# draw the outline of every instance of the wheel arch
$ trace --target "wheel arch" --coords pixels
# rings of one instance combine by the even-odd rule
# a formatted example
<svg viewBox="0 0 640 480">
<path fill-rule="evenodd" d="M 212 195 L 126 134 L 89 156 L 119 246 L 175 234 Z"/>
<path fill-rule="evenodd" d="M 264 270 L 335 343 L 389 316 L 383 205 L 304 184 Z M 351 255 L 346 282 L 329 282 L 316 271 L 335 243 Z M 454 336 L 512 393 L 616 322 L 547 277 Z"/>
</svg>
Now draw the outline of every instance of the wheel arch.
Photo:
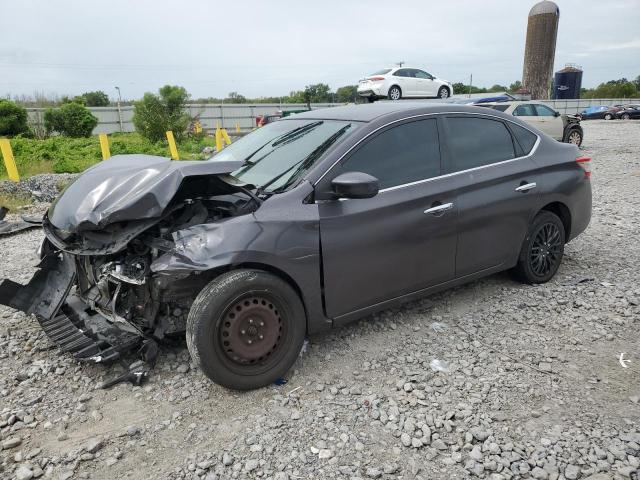
<svg viewBox="0 0 640 480">
<path fill-rule="evenodd" d="M 206 275 L 208 283 L 225 272 L 248 269 L 255 270 L 260 270 L 271 274 L 279 278 L 292 287 L 298 296 L 303 306 L 305 313 L 305 331 L 310 332 L 310 319 L 309 310 L 305 296 L 301 288 L 291 275 L 279 268 L 269 264 L 257 262 L 244 262 L 241 263 L 216 267 L 202 273 Z"/>
<path fill-rule="evenodd" d="M 538 213 L 542 211 L 548 211 L 558 216 L 562 222 L 565 230 L 565 239 L 570 239 L 572 217 L 571 216 L 571 212 L 567 205 L 563 203 L 558 201 L 554 201 L 542 207 Z"/>
</svg>

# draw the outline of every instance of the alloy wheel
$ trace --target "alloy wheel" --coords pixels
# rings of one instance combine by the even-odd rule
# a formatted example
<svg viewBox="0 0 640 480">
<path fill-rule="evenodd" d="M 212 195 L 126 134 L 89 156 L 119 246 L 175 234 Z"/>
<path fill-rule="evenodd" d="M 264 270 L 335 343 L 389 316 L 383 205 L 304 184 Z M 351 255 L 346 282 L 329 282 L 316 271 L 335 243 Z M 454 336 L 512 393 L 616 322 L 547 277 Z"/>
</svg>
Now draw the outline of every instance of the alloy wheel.
<svg viewBox="0 0 640 480">
<path fill-rule="evenodd" d="M 612 119 L 612 115 L 610 114 L 606 114 L 604 117 L 605 120 L 610 120 Z"/>
<path fill-rule="evenodd" d="M 628 120 L 630 119 L 630 115 L 628 114 L 623 114 L 622 117 L 623 120 Z"/>
<path fill-rule="evenodd" d="M 582 138 L 581 137 L 580 133 L 576 131 L 572 131 L 574 132 L 571 132 L 568 138 L 568 143 L 574 144 L 579 146 L 581 143 Z"/>
<path fill-rule="evenodd" d="M 447 89 L 446 88 L 442 88 L 440 91 L 440 97 L 441 99 L 445 99 L 449 97 L 449 94 Z"/>
<path fill-rule="evenodd" d="M 537 276 L 543 277 L 556 268 L 561 258 L 562 248 L 562 240 L 560 231 L 557 225 L 553 223 L 545 223 L 536 231 L 530 251 L 529 258 L 531 269 Z"/>
<path fill-rule="evenodd" d="M 392 87 L 389 92 L 389 96 L 391 100 L 399 100 L 401 95 L 400 90 L 396 87 Z"/>
</svg>

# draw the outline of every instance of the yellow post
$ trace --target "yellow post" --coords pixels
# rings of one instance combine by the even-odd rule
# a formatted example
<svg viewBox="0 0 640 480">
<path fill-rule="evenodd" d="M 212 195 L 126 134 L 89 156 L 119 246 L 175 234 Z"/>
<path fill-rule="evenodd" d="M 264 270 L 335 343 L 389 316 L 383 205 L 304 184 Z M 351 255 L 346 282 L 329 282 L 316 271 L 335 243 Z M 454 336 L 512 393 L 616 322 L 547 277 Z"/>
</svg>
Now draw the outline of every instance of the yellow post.
<svg viewBox="0 0 640 480">
<path fill-rule="evenodd" d="M 241 131 L 239 123 L 237 122 L 235 125 L 236 133 L 240 133 Z"/>
<path fill-rule="evenodd" d="M 20 178 L 14 158 L 10 143 L 8 139 L 0 139 L 0 150 L 4 159 L 5 166 L 8 174 L 9 179 L 15 182 L 19 182 Z"/>
<path fill-rule="evenodd" d="M 194 125 L 194 129 L 196 134 L 200 134 L 202 131 L 202 126 L 200 122 L 201 121 L 196 121 Z"/>
<path fill-rule="evenodd" d="M 216 151 L 220 152 L 223 148 L 223 142 L 222 133 L 220 129 L 219 128 L 215 131 Z"/>
<path fill-rule="evenodd" d="M 172 131 L 168 131 L 167 130 L 166 135 L 168 141 L 170 153 L 173 160 L 179 160 L 179 157 L 177 148 L 174 136 Z"/>
<path fill-rule="evenodd" d="M 99 136 L 100 145 L 102 153 L 102 157 L 104 161 L 111 157 L 110 152 L 109 143 L 107 135 L 103 133 L 102 132 Z"/>
<path fill-rule="evenodd" d="M 222 135 L 226 144 L 229 145 L 231 144 L 231 140 L 226 130 L 227 129 L 221 129 Z"/>
</svg>

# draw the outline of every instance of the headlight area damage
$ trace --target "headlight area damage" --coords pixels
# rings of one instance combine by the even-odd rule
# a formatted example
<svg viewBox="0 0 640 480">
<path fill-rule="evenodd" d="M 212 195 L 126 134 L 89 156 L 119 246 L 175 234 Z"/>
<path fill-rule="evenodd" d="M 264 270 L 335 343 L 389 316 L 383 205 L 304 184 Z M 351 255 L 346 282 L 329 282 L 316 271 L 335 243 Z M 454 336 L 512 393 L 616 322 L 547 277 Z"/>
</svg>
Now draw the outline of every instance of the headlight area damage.
<svg viewBox="0 0 640 480">
<path fill-rule="evenodd" d="M 89 170 L 68 187 L 50 209 L 42 222 L 46 237 L 40 251 L 41 261 L 35 274 L 26 286 L 4 279 L 0 284 L 0 303 L 35 316 L 50 339 L 80 360 L 95 362 L 110 362 L 121 359 L 125 352 L 138 349 L 147 364 L 152 365 L 157 354 L 157 340 L 185 331 L 187 314 L 195 296 L 208 281 L 207 275 L 181 266 L 179 272 L 172 272 L 163 257 L 180 258 L 186 230 L 193 226 L 213 223 L 255 211 L 262 201 L 226 175 L 240 166 L 239 162 L 194 161 L 173 162 L 165 158 L 142 155 L 115 156 Z M 135 370 L 115 380 L 130 380 L 139 383 L 148 371 Z M 157 270 L 153 264 L 160 259 Z"/>
</svg>

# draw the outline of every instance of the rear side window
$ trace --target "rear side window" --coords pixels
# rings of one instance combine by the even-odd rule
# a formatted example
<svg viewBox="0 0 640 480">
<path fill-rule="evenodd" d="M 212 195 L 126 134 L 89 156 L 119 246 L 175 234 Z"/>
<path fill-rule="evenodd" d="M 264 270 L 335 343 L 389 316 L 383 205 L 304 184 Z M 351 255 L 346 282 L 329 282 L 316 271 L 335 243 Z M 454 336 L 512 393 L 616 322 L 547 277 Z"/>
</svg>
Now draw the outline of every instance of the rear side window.
<svg viewBox="0 0 640 480">
<path fill-rule="evenodd" d="M 530 131 L 514 123 L 510 123 L 510 128 L 513 132 L 514 136 L 521 147 L 525 155 L 530 153 L 537 140 L 537 136 Z"/>
<path fill-rule="evenodd" d="M 461 171 L 515 158 L 515 152 L 512 138 L 510 132 L 502 122 L 485 118 L 471 117 L 448 117 L 447 122 L 449 127 L 447 141 L 451 156 L 451 172 Z"/>
<path fill-rule="evenodd" d="M 394 76 L 403 77 L 412 77 L 412 75 L 409 69 L 402 69 L 398 70 L 393 74 Z"/>
<path fill-rule="evenodd" d="M 493 105 L 489 107 L 500 112 L 505 112 L 509 107 L 509 105 Z"/>
<path fill-rule="evenodd" d="M 380 75 L 384 75 L 390 72 L 392 70 L 390 69 L 384 69 L 377 71 L 369 75 L 371 76 Z"/>
<path fill-rule="evenodd" d="M 514 110 L 513 115 L 516 116 L 537 116 L 536 112 L 532 104 L 524 104 L 519 106 Z"/>
<path fill-rule="evenodd" d="M 381 189 L 387 188 L 430 178 L 440 175 L 440 152 L 438 138 L 437 124 L 435 118 L 407 123 L 393 127 L 379 134 L 364 144 L 353 154 L 346 161 L 341 167 L 339 173 L 350 171 L 355 171 L 367 173 L 377 178 Z"/>
</svg>

